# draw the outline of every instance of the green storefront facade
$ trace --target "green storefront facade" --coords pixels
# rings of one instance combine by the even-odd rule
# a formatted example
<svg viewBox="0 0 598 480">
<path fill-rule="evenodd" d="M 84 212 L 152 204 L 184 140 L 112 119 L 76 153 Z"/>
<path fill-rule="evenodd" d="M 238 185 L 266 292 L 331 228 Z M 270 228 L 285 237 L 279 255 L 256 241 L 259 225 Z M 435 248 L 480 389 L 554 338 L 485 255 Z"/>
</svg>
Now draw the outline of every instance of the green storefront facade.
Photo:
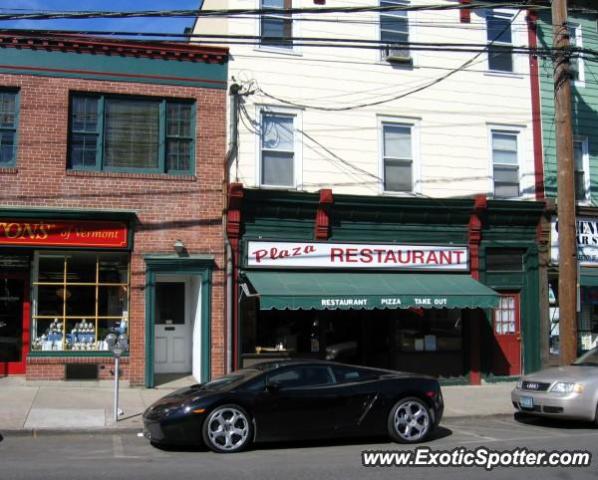
<svg viewBox="0 0 598 480">
<path fill-rule="evenodd" d="M 538 230 L 545 203 L 489 200 L 482 196 L 466 199 L 435 199 L 334 195 L 329 189 L 314 193 L 246 189 L 235 183 L 229 189 L 228 235 L 234 256 L 234 361 L 238 367 L 267 359 L 294 357 L 325 358 L 380 367 L 434 374 L 445 383 L 477 383 L 511 378 L 540 368 L 540 298 Z"/>
<path fill-rule="evenodd" d="M 596 24 L 598 18 L 595 12 L 574 9 L 569 11 L 569 28 L 572 51 L 570 60 L 572 69 L 571 89 L 572 93 L 572 114 L 576 179 L 579 278 L 578 349 L 580 353 L 595 345 L 598 338 L 598 286 L 598 257 L 591 244 L 598 241 L 598 235 L 594 233 L 598 225 L 598 177 L 596 173 L 598 166 L 598 116 L 595 109 L 598 104 L 598 86 L 596 79 L 598 64 L 575 49 L 597 49 Z M 557 168 L 553 60 L 547 56 L 539 59 L 539 83 L 544 175 L 544 189 L 546 197 L 556 203 L 557 193 Z M 556 253 L 558 248 L 556 208 L 551 219 L 551 235 L 552 255 L 547 251 L 541 261 L 548 265 L 544 288 L 547 293 L 542 297 L 545 322 L 542 331 L 541 343 L 543 362 L 547 365 L 558 364 L 559 355 L 558 260 Z M 550 11 L 544 10 L 539 13 L 537 28 L 538 46 L 542 48 L 553 46 L 553 32 Z M 593 2 L 571 1 L 569 7 L 592 6 Z"/>
</svg>

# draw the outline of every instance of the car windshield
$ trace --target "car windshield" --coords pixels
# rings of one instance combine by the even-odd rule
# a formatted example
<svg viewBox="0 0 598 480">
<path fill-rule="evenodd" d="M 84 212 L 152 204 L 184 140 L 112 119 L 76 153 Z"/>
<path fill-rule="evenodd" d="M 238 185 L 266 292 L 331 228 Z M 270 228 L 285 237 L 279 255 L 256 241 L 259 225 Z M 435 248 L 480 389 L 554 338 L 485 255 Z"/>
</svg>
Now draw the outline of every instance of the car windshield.
<svg viewBox="0 0 598 480">
<path fill-rule="evenodd" d="M 598 347 L 590 350 L 578 358 L 572 365 L 587 366 L 598 366 Z"/>
</svg>

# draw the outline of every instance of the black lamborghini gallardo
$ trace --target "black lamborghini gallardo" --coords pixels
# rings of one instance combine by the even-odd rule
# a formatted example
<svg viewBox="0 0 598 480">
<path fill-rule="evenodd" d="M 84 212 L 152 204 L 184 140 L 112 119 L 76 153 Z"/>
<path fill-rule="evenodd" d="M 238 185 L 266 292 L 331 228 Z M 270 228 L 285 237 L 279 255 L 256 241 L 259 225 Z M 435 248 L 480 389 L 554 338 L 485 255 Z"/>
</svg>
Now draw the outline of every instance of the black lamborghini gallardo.
<svg viewBox="0 0 598 480">
<path fill-rule="evenodd" d="M 236 372 L 204 384 L 199 384 L 173 392 L 150 406 L 143 414 L 145 435 L 155 444 L 176 444 L 203 443 L 215 452 L 238 452 L 248 447 L 252 442 L 332 438 L 344 436 L 363 436 L 387 433 L 395 442 L 414 443 L 424 441 L 439 423 L 443 410 L 443 400 L 440 386 L 435 379 L 421 375 L 321 361 L 290 360 L 286 361 L 262 363 Z"/>
</svg>

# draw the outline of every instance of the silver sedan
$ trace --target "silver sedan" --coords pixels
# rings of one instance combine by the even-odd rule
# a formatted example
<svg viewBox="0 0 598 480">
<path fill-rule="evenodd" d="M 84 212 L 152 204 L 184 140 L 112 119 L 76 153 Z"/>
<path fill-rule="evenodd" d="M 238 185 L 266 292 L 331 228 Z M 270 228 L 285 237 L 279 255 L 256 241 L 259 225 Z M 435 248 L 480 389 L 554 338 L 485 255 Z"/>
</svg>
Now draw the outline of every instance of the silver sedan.
<svg viewBox="0 0 598 480">
<path fill-rule="evenodd" d="M 535 415 L 556 418 L 585 420 L 594 422 L 598 425 L 598 348 L 594 348 L 580 357 L 572 365 L 546 369 L 523 377 L 517 384 L 511 395 L 513 405 L 520 412 Z"/>
</svg>

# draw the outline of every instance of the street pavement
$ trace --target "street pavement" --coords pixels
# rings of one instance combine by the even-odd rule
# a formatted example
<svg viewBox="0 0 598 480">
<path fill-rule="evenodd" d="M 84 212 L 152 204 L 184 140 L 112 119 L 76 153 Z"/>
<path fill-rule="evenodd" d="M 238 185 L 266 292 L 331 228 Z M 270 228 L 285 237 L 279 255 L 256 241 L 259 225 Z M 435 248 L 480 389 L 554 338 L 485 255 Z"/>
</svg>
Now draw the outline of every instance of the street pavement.
<svg viewBox="0 0 598 480">
<path fill-rule="evenodd" d="M 124 387 L 120 389 L 120 400 L 119 405 L 123 412 L 116 424 L 113 420 L 113 387 L 111 382 L 102 382 L 91 385 L 87 382 L 55 382 L 33 383 L 12 377 L 0 378 L 0 433 L 18 431 L 22 433 L 32 433 L 38 431 L 106 431 L 121 430 L 140 431 L 142 427 L 141 415 L 146 408 L 158 399 L 180 387 L 194 383 L 191 376 L 164 384 L 158 388 L 152 389 Z M 515 384 L 510 382 L 472 386 L 448 386 L 442 388 L 445 400 L 445 418 L 469 417 L 473 416 L 478 417 L 514 413 L 509 394 Z"/>
<path fill-rule="evenodd" d="M 443 480 L 456 480 L 481 478 L 508 479 L 524 477 L 528 480 L 541 479 L 597 479 L 596 466 L 578 468 L 542 467 L 498 467 L 489 473 L 480 467 L 362 467 L 360 453 L 364 450 L 405 451 L 414 447 L 390 443 L 384 438 L 326 442 L 281 443 L 257 446 L 249 451 L 236 454 L 218 454 L 200 449 L 159 449 L 150 445 L 148 441 L 132 432 L 106 434 L 39 434 L 35 436 L 7 435 L 0 443 L 0 478 L 4 480 L 137 479 L 151 480 L 168 478 L 185 479 L 290 479 L 331 480 L 397 478 L 421 479 L 442 476 Z M 461 446 L 471 449 L 482 446 L 498 450 L 511 450 L 517 447 L 548 450 L 589 450 L 598 462 L 598 429 L 583 423 L 563 423 L 537 419 L 518 421 L 511 414 L 484 418 L 460 417 L 446 418 L 434 438 L 424 444 L 436 450 L 449 450 Z"/>
</svg>

